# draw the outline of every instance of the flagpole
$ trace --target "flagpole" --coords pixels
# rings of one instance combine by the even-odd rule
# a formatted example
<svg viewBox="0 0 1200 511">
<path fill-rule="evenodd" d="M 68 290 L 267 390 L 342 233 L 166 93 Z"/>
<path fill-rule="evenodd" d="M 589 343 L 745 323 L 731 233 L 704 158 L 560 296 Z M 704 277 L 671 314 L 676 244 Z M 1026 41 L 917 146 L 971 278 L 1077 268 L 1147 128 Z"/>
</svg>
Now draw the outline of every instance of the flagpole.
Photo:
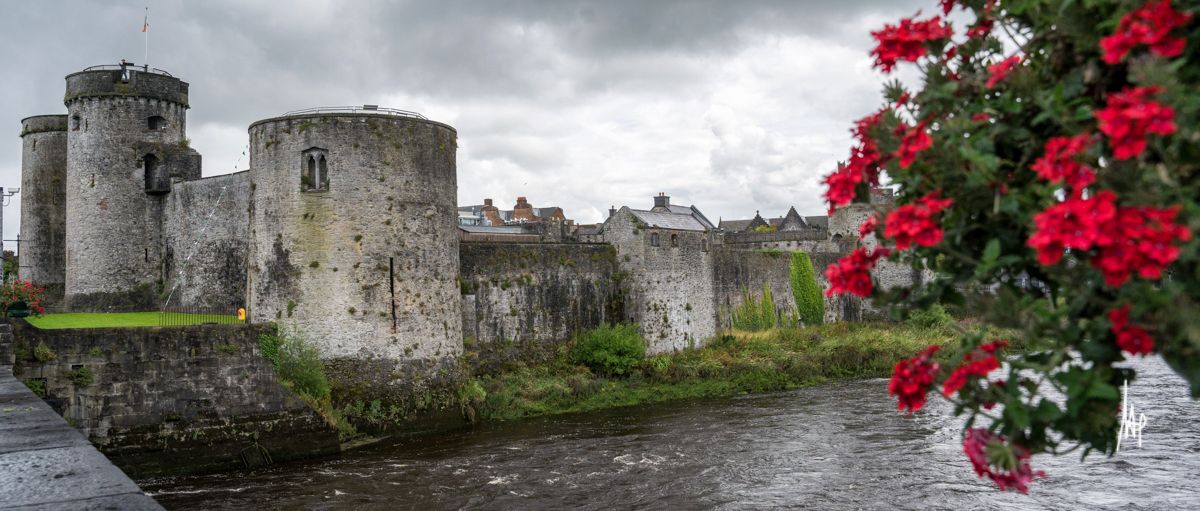
<svg viewBox="0 0 1200 511">
<path fill-rule="evenodd" d="M 145 8 L 145 13 L 143 31 L 145 35 L 144 58 L 144 64 L 148 70 L 148 30 L 148 7 Z"/>
</svg>

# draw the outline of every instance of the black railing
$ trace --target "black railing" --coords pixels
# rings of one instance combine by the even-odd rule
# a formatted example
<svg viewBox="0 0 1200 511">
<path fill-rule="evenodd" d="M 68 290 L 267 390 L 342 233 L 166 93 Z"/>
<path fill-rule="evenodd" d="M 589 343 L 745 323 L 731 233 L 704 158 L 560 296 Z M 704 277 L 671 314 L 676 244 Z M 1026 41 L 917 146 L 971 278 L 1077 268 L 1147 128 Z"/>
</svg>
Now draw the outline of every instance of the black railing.
<svg viewBox="0 0 1200 511">
<path fill-rule="evenodd" d="M 375 105 L 356 106 L 318 107 L 287 112 L 282 117 L 328 113 L 368 113 L 401 116 L 427 120 L 427 118 L 421 114 L 416 112 L 391 108 L 379 107 Z"/>
<path fill-rule="evenodd" d="M 100 65 L 87 67 L 82 71 L 111 70 L 125 70 L 157 74 L 174 77 L 170 73 L 164 70 L 143 65 L 135 65 L 132 63 L 128 63 L 125 67 L 118 64 L 108 65 Z"/>
<path fill-rule="evenodd" d="M 226 309 L 220 309 L 193 307 L 164 307 L 159 312 L 159 326 L 179 326 L 225 324 L 245 324 L 245 310 L 240 308 Z"/>
</svg>

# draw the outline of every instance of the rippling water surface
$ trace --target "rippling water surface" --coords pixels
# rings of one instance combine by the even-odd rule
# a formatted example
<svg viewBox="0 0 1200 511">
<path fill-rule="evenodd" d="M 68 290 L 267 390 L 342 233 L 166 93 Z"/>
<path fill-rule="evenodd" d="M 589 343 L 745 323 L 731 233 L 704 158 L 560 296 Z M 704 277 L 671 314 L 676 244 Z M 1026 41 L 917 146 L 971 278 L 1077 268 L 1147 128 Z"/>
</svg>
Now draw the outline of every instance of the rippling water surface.
<svg viewBox="0 0 1200 511">
<path fill-rule="evenodd" d="M 1036 481 L 1029 495 L 997 492 L 987 481 L 976 478 L 960 448 L 959 421 L 943 401 L 933 400 L 930 408 L 911 418 L 896 413 L 883 379 L 852 381 L 793 391 L 724 400 L 663 405 L 509 423 L 361 449 L 334 459 L 281 465 L 255 471 L 139 481 L 143 488 L 169 509 L 398 509 L 532 509 L 695 508 L 928 509 L 1107 509 L 1140 510 L 1200 509 L 1200 403 L 1189 400 L 1183 380 L 1156 358 L 1135 363 L 1140 378 L 1130 387 L 1130 401 L 1149 418 L 1141 448 L 1124 448 L 1113 459 L 1093 454 L 1081 465 L 1074 454 L 1062 458 L 1034 457 L 1035 468 L 1045 468 L 1050 478 Z"/>
</svg>

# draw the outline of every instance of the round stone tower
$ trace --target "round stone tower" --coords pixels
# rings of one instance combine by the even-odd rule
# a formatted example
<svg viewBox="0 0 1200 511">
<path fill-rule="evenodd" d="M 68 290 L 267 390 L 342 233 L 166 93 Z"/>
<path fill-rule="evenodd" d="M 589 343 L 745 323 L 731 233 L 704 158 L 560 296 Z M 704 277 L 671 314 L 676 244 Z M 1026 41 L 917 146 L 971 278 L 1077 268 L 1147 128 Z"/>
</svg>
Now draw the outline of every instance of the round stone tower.
<svg viewBox="0 0 1200 511">
<path fill-rule="evenodd" d="M 18 270 L 18 278 L 32 282 L 36 286 L 45 288 L 48 301 L 58 303 L 62 297 L 64 280 L 65 230 L 65 186 L 67 159 L 67 115 L 42 115 L 22 119 L 22 141 L 21 216 L 19 250 L 21 264 Z"/>
<path fill-rule="evenodd" d="M 73 310 L 155 310 L 162 282 L 162 215 L 164 198 L 174 181 L 200 178 L 200 156 L 188 146 L 185 128 L 188 105 L 188 84 L 161 70 L 129 66 L 97 66 L 66 76 L 65 103 L 68 109 L 67 132 L 65 302 Z"/>
<path fill-rule="evenodd" d="M 406 112 L 371 108 L 320 110 L 263 120 L 250 125 L 251 169 L 251 201 L 247 301 L 251 321 L 278 321 L 286 330 L 293 328 L 318 346 L 337 390 L 403 402 L 405 393 L 425 385 L 396 385 L 400 380 L 456 377 L 453 360 L 462 351 L 456 194 L 456 132 L 452 127 Z"/>
</svg>

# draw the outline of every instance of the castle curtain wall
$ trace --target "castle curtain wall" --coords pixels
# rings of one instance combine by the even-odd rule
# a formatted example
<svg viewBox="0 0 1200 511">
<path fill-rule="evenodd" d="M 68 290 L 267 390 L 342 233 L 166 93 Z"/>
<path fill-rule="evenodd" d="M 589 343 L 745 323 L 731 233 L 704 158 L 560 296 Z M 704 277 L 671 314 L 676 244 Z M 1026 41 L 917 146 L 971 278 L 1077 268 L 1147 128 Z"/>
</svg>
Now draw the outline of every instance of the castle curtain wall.
<svg viewBox="0 0 1200 511">
<path fill-rule="evenodd" d="M 249 171 L 175 184 L 167 200 L 164 213 L 165 263 L 166 285 L 163 291 L 163 303 L 169 307 L 198 308 L 231 313 L 245 304 L 246 267 L 250 195 Z"/>
</svg>

